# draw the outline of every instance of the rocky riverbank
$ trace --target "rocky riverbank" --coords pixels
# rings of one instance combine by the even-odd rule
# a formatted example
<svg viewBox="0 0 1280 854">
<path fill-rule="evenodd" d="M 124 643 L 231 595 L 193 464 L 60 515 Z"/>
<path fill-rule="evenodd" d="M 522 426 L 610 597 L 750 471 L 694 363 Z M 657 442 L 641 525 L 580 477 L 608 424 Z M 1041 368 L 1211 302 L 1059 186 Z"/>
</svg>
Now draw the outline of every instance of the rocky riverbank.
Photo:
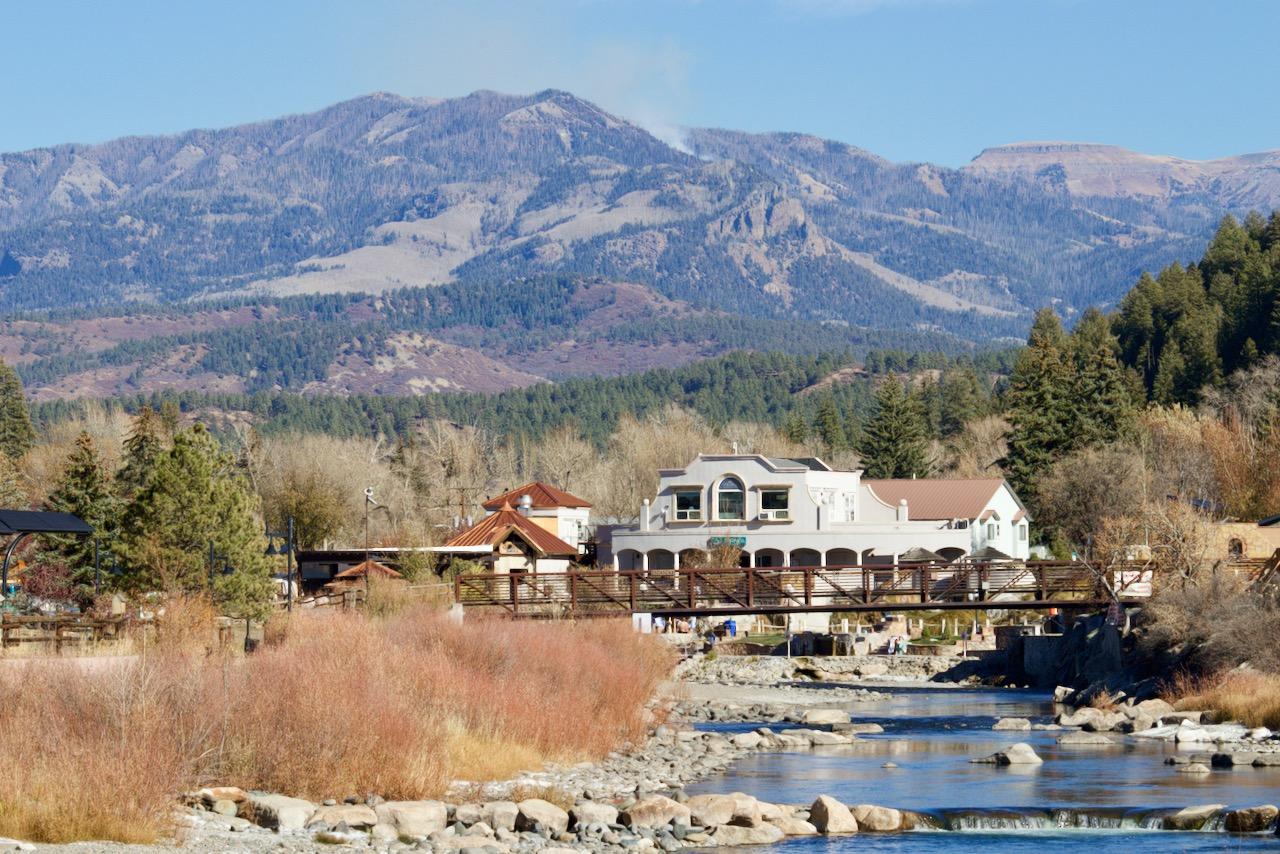
<svg viewBox="0 0 1280 854">
<path fill-rule="evenodd" d="M 918 655 L 862 655 L 856 656 L 816 657 L 742 656 L 696 657 L 683 662 L 677 673 L 678 678 L 688 683 L 752 686 L 797 683 L 834 683 L 959 682 L 976 680 L 980 664 L 978 658 L 964 659 L 954 657 Z"/>
</svg>

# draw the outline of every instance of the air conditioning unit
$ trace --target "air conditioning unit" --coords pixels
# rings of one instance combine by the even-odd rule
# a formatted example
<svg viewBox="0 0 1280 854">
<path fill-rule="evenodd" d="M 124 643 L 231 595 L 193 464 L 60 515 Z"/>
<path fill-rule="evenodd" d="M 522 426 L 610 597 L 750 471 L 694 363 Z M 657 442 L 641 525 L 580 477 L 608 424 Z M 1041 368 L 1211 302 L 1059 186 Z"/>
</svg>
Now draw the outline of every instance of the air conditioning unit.
<svg viewBox="0 0 1280 854">
<path fill-rule="evenodd" d="M 761 510 L 759 513 L 759 519 L 762 521 L 784 521 L 789 519 L 789 510 Z"/>
</svg>

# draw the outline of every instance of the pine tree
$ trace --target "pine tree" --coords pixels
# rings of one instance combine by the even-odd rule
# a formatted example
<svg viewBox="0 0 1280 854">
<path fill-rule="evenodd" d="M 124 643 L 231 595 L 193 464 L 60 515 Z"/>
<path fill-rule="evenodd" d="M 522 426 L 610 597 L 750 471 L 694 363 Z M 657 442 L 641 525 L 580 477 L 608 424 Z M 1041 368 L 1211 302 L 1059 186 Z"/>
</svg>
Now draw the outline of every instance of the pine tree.
<svg viewBox="0 0 1280 854">
<path fill-rule="evenodd" d="M 15 464 L 6 454 L 0 453 L 0 509 L 28 509 L 29 505 L 26 485 L 21 473 Z"/>
<path fill-rule="evenodd" d="M 896 376 L 891 375 L 877 387 L 875 398 L 875 412 L 864 428 L 858 447 L 865 475 L 870 478 L 907 478 L 928 476 L 928 441 L 925 422 L 918 398 L 908 392 Z"/>
<path fill-rule="evenodd" d="M 0 359 L 0 451 L 16 462 L 24 456 L 34 442 L 35 434 L 21 381 L 15 371 Z"/>
<path fill-rule="evenodd" d="M 967 367 L 960 367 L 943 372 L 940 383 L 941 408 L 938 426 L 939 435 L 944 438 L 955 436 L 962 432 L 967 424 L 987 414 L 990 406 L 989 393 L 974 369 Z"/>
<path fill-rule="evenodd" d="M 124 511 L 118 544 L 127 572 L 124 582 L 135 590 L 208 591 L 210 582 L 209 550 L 211 543 L 216 556 L 213 577 L 213 596 L 222 612 L 240 616 L 261 616 L 269 611 L 272 585 L 264 552 L 265 540 L 255 517 L 255 498 L 242 477 L 234 469 L 234 462 L 199 423 L 175 436 L 172 447 L 157 457 L 146 482 Z M 229 575 L 219 571 L 224 563 L 235 570 Z"/>
<path fill-rule="evenodd" d="M 797 409 L 792 409 L 788 414 L 784 424 L 783 431 L 788 440 L 796 444 L 802 444 L 808 437 L 809 433 L 809 429 L 803 417 Z"/>
<path fill-rule="evenodd" d="M 1135 425 L 1141 392 L 1140 380 L 1119 362 L 1119 343 L 1112 330 L 1110 321 L 1097 308 L 1089 308 L 1084 314 L 1070 337 L 1070 347 L 1073 366 L 1074 392 L 1071 396 L 1072 414 L 1069 426 L 1074 447 L 1108 443 L 1126 436 Z"/>
<path fill-rule="evenodd" d="M 159 415 L 150 405 L 144 405 L 135 417 L 129 434 L 125 441 L 122 464 L 116 475 L 117 492 L 126 500 L 131 499 L 147 481 L 157 458 L 164 451 L 166 443 L 162 436 L 163 430 Z"/>
<path fill-rule="evenodd" d="M 831 394 L 827 394 L 823 399 L 818 411 L 815 427 L 815 431 L 829 456 L 848 447 L 848 440 L 844 429 L 839 410 Z"/>
<path fill-rule="evenodd" d="M 1016 360 L 1005 397 L 1007 416 L 1011 426 L 1007 441 L 1008 447 L 1004 468 L 1015 490 L 1025 502 L 1034 502 L 1038 478 L 1063 454 L 1071 448 L 1071 384 L 1065 351 L 1066 338 L 1058 317 L 1051 309 L 1045 308 L 1037 313 L 1026 347 Z"/>
<path fill-rule="evenodd" d="M 47 538 L 47 553 L 67 565 L 75 582 L 84 585 L 92 585 L 94 577 L 94 538 L 107 543 L 113 541 L 119 506 L 93 440 L 87 432 L 82 432 L 77 438 L 74 449 L 68 457 L 58 486 L 50 496 L 48 503 L 51 510 L 74 514 L 94 528 L 94 537 L 60 537 L 52 536 Z"/>
</svg>

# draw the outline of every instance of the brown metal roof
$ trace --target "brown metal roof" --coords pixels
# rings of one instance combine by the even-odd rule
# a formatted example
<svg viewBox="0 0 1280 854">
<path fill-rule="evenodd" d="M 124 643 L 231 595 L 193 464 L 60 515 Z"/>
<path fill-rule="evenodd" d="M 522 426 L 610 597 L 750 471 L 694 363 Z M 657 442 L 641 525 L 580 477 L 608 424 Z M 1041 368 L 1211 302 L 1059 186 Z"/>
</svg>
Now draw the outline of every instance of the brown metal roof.
<svg viewBox="0 0 1280 854">
<path fill-rule="evenodd" d="M 401 573 L 371 559 L 353 566 L 334 575 L 333 581 L 349 581 L 363 578 L 367 575 L 389 578 L 401 579 L 405 578 Z"/>
<path fill-rule="evenodd" d="M 539 509 L 562 507 L 569 508 L 591 508 L 590 503 L 552 485 L 539 481 L 533 481 L 486 500 L 481 506 L 488 511 L 497 510 L 507 503 L 513 507 L 518 506 L 521 498 L 528 494 L 532 500 L 532 507 Z"/>
<path fill-rule="evenodd" d="M 545 556 L 562 557 L 577 557 L 577 549 L 514 510 L 509 503 L 504 503 L 499 510 L 446 542 L 444 547 L 492 546 L 504 540 L 508 535 L 515 533 Z"/>
<path fill-rule="evenodd" d="M 907 501 L 909 518 L 922 520 L 977 519 L 992 497 L 1004 482 L 1001 478 L 977 479 L 866 479 L 862 482 L 869 487 L 874 495 L 890 506 L 897 506 L 903 498 Z"/>
</svg>

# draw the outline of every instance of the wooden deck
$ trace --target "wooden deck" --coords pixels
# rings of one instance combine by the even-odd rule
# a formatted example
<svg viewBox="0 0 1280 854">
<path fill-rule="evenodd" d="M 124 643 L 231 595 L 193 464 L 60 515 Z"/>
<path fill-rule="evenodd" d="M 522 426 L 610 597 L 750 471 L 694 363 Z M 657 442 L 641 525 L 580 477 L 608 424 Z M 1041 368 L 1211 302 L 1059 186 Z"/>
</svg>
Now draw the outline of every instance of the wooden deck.
<svg viewBox="0 0 1280 854">
<path fill-rule="evenodd" d="M 493 610 L 516 616 L 599 616 L 646 612 L 666 616 L 691 616 L 792 613 L 836 611 L 855 612 L 965 609 L 1036 610 L 1059 606 L 1104 607 L 1112 601 L 1095 568 L 1083 563 L 1032 561 L 1024 563 L 986 563 L 889 566 L 885 565 L 625 571 L 585 571 L 539 574 L 480 574 L 459 576 L 455 581 L 455 600 L 470 609 Z M 1136 562 L 1108 571 L 1106 578 L 1124 605 L 1149 597 L 1156 568 L 1153 564 Z"/>
</svg>

